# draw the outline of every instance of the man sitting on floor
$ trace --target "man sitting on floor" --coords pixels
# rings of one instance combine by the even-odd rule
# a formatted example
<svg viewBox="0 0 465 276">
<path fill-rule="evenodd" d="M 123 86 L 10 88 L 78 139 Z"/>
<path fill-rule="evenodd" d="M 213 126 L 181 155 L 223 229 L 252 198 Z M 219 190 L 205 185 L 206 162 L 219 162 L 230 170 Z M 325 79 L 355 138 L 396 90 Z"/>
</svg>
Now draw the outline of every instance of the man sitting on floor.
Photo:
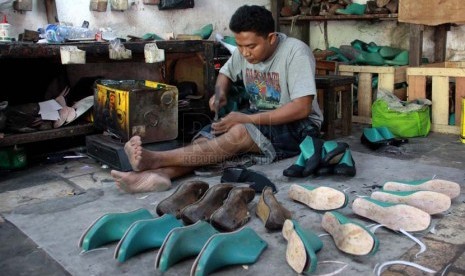
<svg viewBox="0 0 465 276">
<path fill-rule="evenodd" d="M 243 81 L 246 91 L 250 97 L 250 106 L 245 112 L 232 112 L 203 129 L 194 139 L 192 145 L 168 151 L 151 151 L 143 149 L 140 136 L 133 136 L 125 145 L 125 150 L 134 172 L 121 172 L 113 170 L 111 174 L 121 189 L 131 193 L 166 190 L 171 186 L 171 179 L 189 174 L 199 167 L 219 163 L 234 156 L 245 153 L 262 154 L 268 162 L 294 156 L 300 153 L 299 145 L 307 136 L 318 137 L 323 118 L 316 99 L 315 72 L 315 59 L 308 45 L 299 40 L 274 31 L 274 20 L 270 11 L 260 6 L 243 5 L 233 15 L 228 26 L 234 35 L 238 48 L 221 69 L 215 85 L 216 94 L 219 94 L 219 107 L 225 106 L 227 102 L 227 95 L 232 83 L 239 79 Z M 210 110 L 215 110 L 215 95 L 209 101 Z"/>
</svg>

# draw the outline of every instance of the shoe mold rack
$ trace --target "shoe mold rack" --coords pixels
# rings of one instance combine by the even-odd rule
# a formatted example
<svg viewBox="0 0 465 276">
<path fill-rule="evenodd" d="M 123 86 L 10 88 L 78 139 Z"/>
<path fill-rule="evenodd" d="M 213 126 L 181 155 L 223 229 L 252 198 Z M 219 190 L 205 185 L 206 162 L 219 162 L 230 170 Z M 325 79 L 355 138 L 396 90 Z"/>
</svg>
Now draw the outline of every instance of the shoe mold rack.
<svg viewBox="0 0 465 276">
<path fill-rule="evenodd" d="M 465 96 L 465 62 L 440 62 L 417 67 L 409 67 L 406 72 L 408 83 L 408 99 L 409 101 L 421 98 L 428 98 L 432 100 L 431 113 L 432 119 L 431 131 L 452 134 L 460 134 L 461 114 L 462 110 L 461 101 Z M 450 120 L 451 116 L 455 116 L 455 120 Z M 431 87 L 427 84 L 431 81 Z"/>
<path fill-rule="evenodd" d="M 72 43 L 78 48 L 86 52 L 86 64 L 70 65 L 60 64 L 60 45 L 50 44 L 38 44 L 18 42 L 0 43 L 0 65 L 9 69 L 5 76 L 6 81 L 2 90 L 3 100 L 8 101 L 11 105 L 27 103 L 33 103 L 43 101 L 42 91 L 46 91 L 49 84 L 48 80 L 57 76 L 49 72 L 63 72 L 67 73 L 80 67 L 92 66 L 98 63 L 106 63 L 116 68 L 120 68 L 144 62 L 144 47 L 147 42 L 128 42 L 124 43 L 125 48 L 131 50 L 133 54 L 132 59 L 117 61 L 109 59 L 109 52 L 108 43 L 103 42 L 87 43 Z M 153 70 L 155 79 L 159 74 L 165 81 L 176 81 L 173 69 L 179 60 L 197 59 L 200 67 L 204 69 L 198 82 L 199 93 L 204 93 L 204 98 L 198 101 L 202 106 L 202 112 L 208 109 L 207 100 L 213 91 L 216 78 L 215 74 L 214 57 L 217 46 L 213 41 L 199 40 L 195 41 L 179 40 L 180 41 L 157 41 L 158 48 L 165 50 L 166 60 Z M 89 134 L 97 132 L 92 123 L 77 121 L 71 125 L 54 129 L 23 133 L 5 133 L 0 140 L 0 148 L 9 146 Z M 189 106 L 180 109 L 179 112 L 193 112 L 199 114 L 200 108 Z"/>
</svg>

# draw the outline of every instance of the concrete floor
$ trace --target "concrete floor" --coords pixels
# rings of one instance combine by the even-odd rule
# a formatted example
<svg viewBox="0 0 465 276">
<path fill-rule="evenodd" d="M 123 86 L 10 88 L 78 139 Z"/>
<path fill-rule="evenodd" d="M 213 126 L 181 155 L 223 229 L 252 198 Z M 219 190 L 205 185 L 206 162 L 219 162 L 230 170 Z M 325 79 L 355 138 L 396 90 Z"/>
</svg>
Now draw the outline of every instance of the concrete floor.
<svg viewBox="0 0 465 276">
<path fill-rule="evenodd" d="M 344 267 L 338 275 L 374 275 L 374 269 L 381 263 L 399 259 L 416 263 L 437 271 L 436 275 L 465 275 L 465 194 L 464 189 L 465 177 L 464 164 L 465 144 L 460 143 L 457 136 L 431 133 L 425 138 L 414 138 L 399 148 L 387 147 L 373 152 L 360 143 L 360 135 L 363 125 L 353 124 L 353 135 L 336 140 L 349 143 L 356 165 L 357 173 L 355 177 L 330 176 L 301 179 L 289 179 L 282 176 L 282 171 L 294 162 L 294 158 L 280 161 L 267 166 L 256 165 L 251 168 L 265 173 L 278 187 L 277 199 L 293 213 L 293 217 L 302 227 L 322 236 L 323 248 L 318 254 L 318 268 L 315 275 L 330 273 Z M 146 208 L 156 216 L 155 207 L 159 201 L 170 195 L 174 189 L 165 192 L 128 195 L 117 190 L 109 174 L 109 170 L 94 160 L 85 158 L 50 164 L 35 165 L 23 170 L 4 175 L 0 180 L 0 275 L 155 275 L 160 274 L 153 268 L 157 249 L 136 256 L 121 264 L 112 258 L 116 244 L 109 244 L 101 249 L 82 254 L 77 245 L 82 232 L 97 218 L 106 213 L 131 211 L 140 208 Z M 441 214 L 432 216 L 432 226 L 426 231 L 413 234 L 426 245 L 426 251 L 416 256 L 421 248 L 404 235 L 380 227 L 375 233 L 380 241 L 379 250 L 372 256 L 356 257 L 343 253 L 336 248 L 332 239 L 321 226 L 322 212 L 317 212 L 288 198 L 287 192 L 291 184 L 296 183 L 328 186 L 346 191 L 350 198 L 350 205 L 338 211 L 367 226 L 374 223 L 356 215 L 351 211 L 351 203 L 357 196 L 366 195 L 381 188 L 384 182 L 391 180 L 413 180 L 434 177 L 458 182 L 462 189 L 461 195 L 453 200 L 451 209 Z M 213 274 L 220 275 L 295 275 L 285 260 L 286 241 L 280 232 L 267 232 L 255 214 L 258 196 L 248 205 L 251 218 L 246 225 L 256 231 L 269 245 L 255 264 L 246 266 L 241 265 L 224 268 Z M 391 265 L 384 270 L 383 275 L 432 275 L 411 267 L 400 265 Z M 194 259 L 188 259 L 172 267 L 164 275 L 187 275 Z M 174 182 L 174 186 L 185 180 L 199 179 L 211 184 L 219 183 L 219 177 L 202 177 L 192 176 Z"/>
</svg>

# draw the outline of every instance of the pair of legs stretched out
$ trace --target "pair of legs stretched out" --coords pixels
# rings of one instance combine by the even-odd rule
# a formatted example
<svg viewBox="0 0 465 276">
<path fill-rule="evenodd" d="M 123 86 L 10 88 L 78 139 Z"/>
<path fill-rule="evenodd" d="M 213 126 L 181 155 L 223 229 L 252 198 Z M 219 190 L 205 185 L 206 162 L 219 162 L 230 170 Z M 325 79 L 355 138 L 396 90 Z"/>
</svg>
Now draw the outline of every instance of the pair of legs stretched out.
<svg viewBox="0 0 465 276">
<path fill-rule="evenodd" d="M 244 125 L 239 124 L 234 126 L 223 134 L 212 139 L 200 138 L 196 139 L 193 143 L 185 147 L 167 151 L 150 151 L 143 148 L 140 136 L 133 136 L 125 145 L 124 149 L 126 154 L 133 169 L 131 172 L 123 172 L 112 170 L 111 174 L 120 189 L 130 193 L 145 192 L 160 190 L 171 185 L 171 179 L 177 178 L 190 173 L 197 167 L 219 163 L 227 159 L 242 153 L 259 153 L 260 149 L 251 137 L 249 133 Z"/>
</svg>

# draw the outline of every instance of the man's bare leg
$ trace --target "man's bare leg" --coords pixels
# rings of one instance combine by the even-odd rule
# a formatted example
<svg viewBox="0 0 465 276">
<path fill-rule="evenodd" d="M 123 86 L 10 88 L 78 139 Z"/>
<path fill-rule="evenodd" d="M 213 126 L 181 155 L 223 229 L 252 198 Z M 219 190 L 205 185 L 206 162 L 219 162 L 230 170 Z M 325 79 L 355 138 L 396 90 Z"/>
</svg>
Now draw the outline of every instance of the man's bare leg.
<svg viewBox="0 0 465 276">
<path fill-rule="evenodd" d="M 132 137 L 125 145 L 125 151 L 132 167 L 134 171 L 152 170 L 165 167 L 196 167 L 218 163 L 224 160 L 240 153 L 251 152 L 259 152 L 259 148 L 252 139 L 244 125 L 235 125 L 227 132 L 217 138 L 200 143 L 194 143 L 188 146 L 172 150 L 159 152 L 155 151 L 150 151 L 143 148 L 140 137 L 136 136 Z"/>
</svg>

